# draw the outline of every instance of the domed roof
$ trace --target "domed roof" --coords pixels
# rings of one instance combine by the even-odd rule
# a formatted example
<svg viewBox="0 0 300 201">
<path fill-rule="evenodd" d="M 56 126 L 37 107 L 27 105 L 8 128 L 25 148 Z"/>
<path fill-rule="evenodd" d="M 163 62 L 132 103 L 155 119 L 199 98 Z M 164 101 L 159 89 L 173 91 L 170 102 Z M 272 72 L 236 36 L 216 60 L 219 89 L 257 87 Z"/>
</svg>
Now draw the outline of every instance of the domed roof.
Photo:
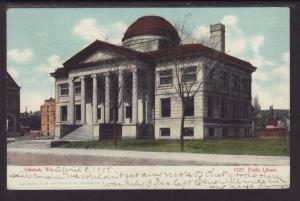
<svg viewBox="0 0 300 201">
<path fill-rule="evenodd" d="M 158 16 L 144 16 L 139 18 L 132 24 L 129 27 L 126 31 L 122 40 L 123 41 L 127 39 L 135 36 L 146 35 L 156 35 L 168 37 L 173 40 L 175 41 L 179 41 L 180 39 L 177 31 L 172 24 L 163 18 Z"/>
</svg>

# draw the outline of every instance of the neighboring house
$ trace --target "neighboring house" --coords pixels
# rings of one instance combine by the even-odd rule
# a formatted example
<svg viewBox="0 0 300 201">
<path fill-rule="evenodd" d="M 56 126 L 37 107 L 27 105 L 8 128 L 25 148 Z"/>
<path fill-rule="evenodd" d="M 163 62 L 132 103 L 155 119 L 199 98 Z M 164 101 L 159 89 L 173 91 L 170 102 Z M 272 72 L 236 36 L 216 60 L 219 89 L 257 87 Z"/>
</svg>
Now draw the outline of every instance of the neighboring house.
<svg viewBox="0 0 300 201">
<path fill-rule="evenodd" d="M 97 40 L 65 62 L 62 67 L 56 69 L 51 75 L 55 78 L 56 122 L 55 137 L 60 138 L 69 136 L 74 139 L 78 136 L 82 137 L 83 133 L 87 139 L 98 139 L 103 137 L 105 133 L 113 133 L 105 127 L 112 124 L 112 113 L 111 98 L 115 96 L 113 88 L 119 87 L 124 90 L 124 98 L 118 111 L 117 119 L 121 136 L 135 138 L 148 134 L 156 138 L 179 139 L 180 133 L 181 101 L 171 86 L 175 83 L 174 64 L 174 54 L 181 59 L 178 63 L 185 63 L 182 79 L 186 79 L 190 82 L 199 82 L 203 77 L 203 72 L 197 75 L 196 71 L 206 66 L 205 59 L 214 55 L 220 55 L 219 61 L 215 68 L 205 81 L 201 89 L 193 99 L 188 100 L 189 104 L 186 114 L 185 127 L 185 139 L 201 139 L 209 137 L 237 137 L 251 135 L 251 74 L 257 69 L 246 61 L 225 54 L 225 27 L 221 24 L 211 25 L 211 41 L 217 42 L 213 49 L 200 44 L 191 44 L 179 45 L 180 39 L 178 32 L 171 24 L 162 17 L 154 16 L 146 16 L 138 19 L 127 29 L 122 40 L 124 46 L 119 46 Z M 111 87 L 112 82 L 117 84 Z"/>
<path fill-rule="evenodd" d="M 56 109 L 55 103 L 55 99 L 51 98 L 49 99 L 44 101 L 44 103 L 41 107 L 41 131 L 43 135 L 47 135 L 54 136 L 55 130 L 55 107 Z"/>
<path fill-rule="evenodd" d="M 278 124 L 277 121 L 276 121 L 272 118 L 268 119 L 267 120 L 266 127 L 267 129 L 276 128 Z"/>
<path fill-rule="evenodd" d="M 19 120 L 20 116 L 20 88 L 16 82 L 10 75 L 7 71 L 5 76 L 6 82 L 5 84 L 6 88 L 6 106 L 7 118 L 7 122 L 6 120 L 7 126 L 8 136 L 15 135 L 19 132 L 20 126 Z"/>
</svg>

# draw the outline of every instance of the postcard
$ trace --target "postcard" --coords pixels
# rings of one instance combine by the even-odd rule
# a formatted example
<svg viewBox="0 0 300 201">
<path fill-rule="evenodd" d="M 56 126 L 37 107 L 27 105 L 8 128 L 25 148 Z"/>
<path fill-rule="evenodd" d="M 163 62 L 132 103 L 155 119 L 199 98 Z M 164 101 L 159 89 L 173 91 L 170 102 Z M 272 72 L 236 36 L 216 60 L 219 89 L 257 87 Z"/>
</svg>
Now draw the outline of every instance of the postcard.
<svg viewBox="0 0 300 201">
<path fill-rule="evenodd" d="M 9 7 L 7 11 L 7 67 L 6 78 L 7 122 L 7 190 L 99 189 L 281 189 L 290 187 L 290 151 L 289 147 L 290 125 L 290 46 L 289 7 L 173 7 L 53 8 L 33 8 Z"/>
</svg>

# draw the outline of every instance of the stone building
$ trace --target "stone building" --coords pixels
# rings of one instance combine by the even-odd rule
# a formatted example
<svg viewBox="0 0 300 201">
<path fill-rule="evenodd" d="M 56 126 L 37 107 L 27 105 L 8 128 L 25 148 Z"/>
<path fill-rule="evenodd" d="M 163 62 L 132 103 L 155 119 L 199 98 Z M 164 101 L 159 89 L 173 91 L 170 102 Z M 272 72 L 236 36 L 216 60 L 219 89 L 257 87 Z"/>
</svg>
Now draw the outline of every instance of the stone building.
<svg viewBox="0 0 300 201">
<path fill-rule="evenodd" d="M 199 44 L 181 44 L 179 34 L 172 24 L 161 17 L 155 16 L 145 16 L 136 20 L 126 31 L 122 40 L 123 45 L 119 46 L 97 40 L 65 62 L 62 67 L 58 68 L 51 75 L 55 78 L 56 98 L 56 127 L 55 134 L 57 138 L 74 139 L 100 139 L 112 133 L 112 102 L 116 99 L 121 100 L 117 118 L 119 135 L 123 137 L 131 137 L 136 138 L 148 136 L 158 138 L 178 139 L 180 135 L 180 120 L 182 112 L 181 100 L 175 90 L 175 86 L 178 80 L 185 80 L 186 86 L 193 86 L 190 84 L 204 81 L 198 93 L 188 100 L 189 106 L 185 113 L 185 138 L 196 139 L 201 139 L 209 137 L 232 137 L 246 136 L 251 134 L 251 121 L 250 117 L 251 103 L 251 74 L 257 69 L 249 63 L 231 56 L 225 53 L 225 27 L 221 24 L 211 25 L 210 38 L 212 48 Z M 208 61 L 216 61 L 213 69 L 208 69 Z M 180 75 L 176 73 L 176 66 L 180 67 Z M 123 93 L 118 93 L 121 88 Z"/>
<path fill-rule="evenodd" d="M 55 103 L 55 99 L 51 98 L 49 99 L 44 101 L 44 104 L 42 105 L 40 110 L 42 111 L 40 112 L 41 118 L 41 131 L 43 135 L 47 135 L 54 136 L 55 130 L 55 110 L 56 108 Z"/>
<path fill-rule="evenodd" d="M 7 122 L 7 128 L 8 134 L 9 136 L 14 135 L 16 135 L 19 131 L 20 125 L 19 121 L 20 113 L 20 88 L 16 82 L 10 75 L 7 71 L 5 76 L 6 82 L 5 84 L 6 88 L 6 105 L 7 119 L 6 124 Z"/>
</svg>

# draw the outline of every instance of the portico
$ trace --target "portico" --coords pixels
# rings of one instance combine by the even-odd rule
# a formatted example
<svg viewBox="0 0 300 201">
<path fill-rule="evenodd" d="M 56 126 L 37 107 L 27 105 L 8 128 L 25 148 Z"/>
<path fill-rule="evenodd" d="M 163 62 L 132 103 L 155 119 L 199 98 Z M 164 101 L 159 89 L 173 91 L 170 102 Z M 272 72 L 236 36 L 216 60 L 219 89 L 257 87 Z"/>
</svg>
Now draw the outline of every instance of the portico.
<svg viewBox="0 0 300 201">
<path fill-rule="evenodd" d="M 129 65 L 126 67 L 120 68 L 122 67 L 106 69 L 104 68 L 100 71 L 90 69 L 88 70 L 79 72 L 75 71 L 70 73 L 68 79 L 69 90 L 68 115 L 68 125 L 85 125 L 93 127 L 93 134 L 94 138 L 101 138 L 101 128 L 106 125 L 111 125 L 113 122 L 113 107 L 117 108 L 117 115 L 116 120 L 118 125 L 122 127 L 122 137 L 136 137 L 136 128 L 137 124 L 146 123 L 147 117 L 151 114 L 147 114 L 147 110 L 143 111 L 144 108 L 151 108 L 151 105 L 142 105 L 151 103 L 144 100 L 143 94 L 150 92 L 142 88 L 143 83 L 137 83 L 144 80 L 138 78 L 140 74 L 146 73 L 146 69 L 138 69 L 136 65 Z M 75 91 L 75 85 L 80 86 L 80 90 Z M 75 110 L 80 107 L 80 116 L 78 111 Z M 91 113 L 87 112 L 91 106 Z M 88 119 L 92 119 L 91 123 Z"/>
</svg>

